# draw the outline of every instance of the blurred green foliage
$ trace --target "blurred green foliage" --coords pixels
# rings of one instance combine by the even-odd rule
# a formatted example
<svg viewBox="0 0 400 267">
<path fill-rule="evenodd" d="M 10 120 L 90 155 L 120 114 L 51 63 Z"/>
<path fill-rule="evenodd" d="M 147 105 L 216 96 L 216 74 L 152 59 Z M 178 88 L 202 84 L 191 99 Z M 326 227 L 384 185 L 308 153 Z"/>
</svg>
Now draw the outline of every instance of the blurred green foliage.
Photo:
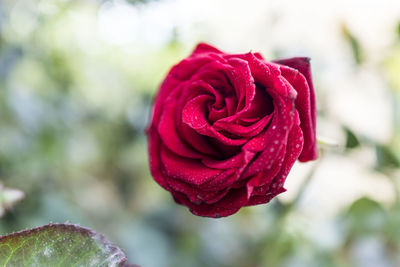
<svg viewBox="0 0 400 267">
<path fill-rule="evenodd" d="M 357 64 L 361 64 L 363 62 L 364 58 L 364 53 L 362 50 L 362 48 L 358 40 L 350 30 L 346 24 L 342 24 L 341 31 L 342 29 L 342 34 L 344 38 L 348 43 L 350 47 L 351 48 L 355 63 Z"/>
<path fill-rule="evenodd" d="M 367 198 L 358 199 L 320 229 L 314 229 L 307 216 L 298 211 L 298 203 L 282 203 L 276 199 L 266 206 L 241 210 L 237 215 L 225 219 L 213 220 L 193 216 L 186 209 L 176 205 L 167 193 L 153 182 L 148 170 L 146 141 L 144 131 L 147 124 L 152 97 L 170 66 L 186 55 L 191 48 L 172 33 L 170 41 L 161 47 L 146 47 L 134 43 L 130 49 L 105 42 L 97 36 L 96 20 L 101 6 L 114 1 L 18 1 L 6 0 L 0 2 L 0 179 L 6 187 L 19 188 L 27 196 L 0 220 L 0 234 L 45 224 L 50 221 L 79 223 L 104 234 L 123 249 L 128 257 L 144 267 L 161 266 L 227 266 L 249 267 L 264 266 L 395 266 L 400 263 L 400 202 L 389 205 Z M 393 136 L 388 144 L 365 138 L 363 134 L 341 124 L 346 140 L 344 157 L 349 157 L 367 147 L 376 150 L 376 172 L 385 174 L 397 189 L 399 181 L 400 135 L 400 38 L 387 50 L 387 59 L 379 66 L 387 80 L 388 92 L 393 95 L 393 104 L 396 108 Z M 355 70 L 363 68 L 368 59 L 358 38 L 343 23 L 341 27 L 344 40 L 352 52 Z M 146 5 L 145 1 L 128 1 L 132 4 Z M 394 24 L 393 35 L 399 30 Z"/>
<path fill-rule="evenodd" d="M 344 130 L 346 134 L 346 142 L 345 147 L 348 149 L 352 149 L 357 147 L 360 146 L 360 142 L 359 140 L 353 132 L 348 127 L 344 127 Z"/>
</svg>

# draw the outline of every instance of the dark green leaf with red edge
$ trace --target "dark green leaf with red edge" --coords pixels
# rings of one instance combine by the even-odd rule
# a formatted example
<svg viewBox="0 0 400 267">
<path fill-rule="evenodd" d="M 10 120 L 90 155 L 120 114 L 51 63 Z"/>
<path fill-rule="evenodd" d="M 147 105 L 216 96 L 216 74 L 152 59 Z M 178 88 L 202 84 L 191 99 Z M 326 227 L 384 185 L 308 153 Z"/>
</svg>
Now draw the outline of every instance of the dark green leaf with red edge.
<svg viewBox="0 0 400 267">
<path fill-rule="evenodd" d="M 44 226 L 3 236 L 0 236 L 0 266 L 5 267 L 36 267 L 57 266 L 61 267 L 86 266 L 100 267 L 113 266 L 133 267 L 135 265 L 130 265 L 126 263 L 127 258 L 121 249 L 117 247 L 107 240 L 102 235 L 97 233 L 90 229 L 70 224 L 50 224 Z"/>
</svg>

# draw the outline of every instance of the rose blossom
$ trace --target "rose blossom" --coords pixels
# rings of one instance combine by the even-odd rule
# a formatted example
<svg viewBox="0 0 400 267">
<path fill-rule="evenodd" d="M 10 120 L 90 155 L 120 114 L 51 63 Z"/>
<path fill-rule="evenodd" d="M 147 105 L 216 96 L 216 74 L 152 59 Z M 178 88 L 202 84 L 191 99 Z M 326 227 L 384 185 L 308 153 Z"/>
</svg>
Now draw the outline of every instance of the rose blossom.
<svg viewBox="0 0 400 267">
<path fill-rule="evenodd" d="M 272 198 L 286 190 L 283 186 L 285 179 L 296 160 L 304 162 L 317 158 L 316 132 L 316 112 L 315 97 L 308 58 L 291 58 L 267 63 L 259 53 L 235 54 L 224 53 L 207 44 L 199 44 L 191 55 L 173 67 L 162 84 L 154 102 L 151 121 L 147 131 L 151 172 L 156 182 L 171 193 L 176 202 L 187 206 L 192 213 L 200 216 L 215 217 L 228 216 L 235 213 L 243 206 L 255 205 L 269 202 Z"/>
</svg>

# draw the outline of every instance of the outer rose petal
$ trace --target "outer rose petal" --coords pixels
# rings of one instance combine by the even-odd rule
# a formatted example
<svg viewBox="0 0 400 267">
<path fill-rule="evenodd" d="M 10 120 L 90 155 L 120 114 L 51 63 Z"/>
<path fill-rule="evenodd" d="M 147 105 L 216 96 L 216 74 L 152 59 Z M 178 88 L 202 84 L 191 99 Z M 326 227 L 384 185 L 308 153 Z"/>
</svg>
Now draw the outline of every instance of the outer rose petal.
<svg viewBox="0 0 400 267">
<path fill-rule="evenodd" d="M 198 54 L 203 53 L 207 53 L 211 52 L 214 53 L 218 53 L 223 54 L 223 52 L 222 52 L 216 48 L 212 46 L 205 43 L 199 43 L 196 47 L 192 53 L 192 56 Z"/>
<path fill-rule="evenodd" d="M 274 179 L 272 184 L 259 191 L 255 190 L 247 205 L 255 205 L 269 202 L 273 197 L 287 190 L 283 188 L 284 182 L 291 168 L 300 154 L 302 150 L 303 146 L 303 137 L 301 129 L 298 125 L 295 124 L 290 132 L 288 139 L 287 151 L 281 168 L 279 172 Z"/>
<path fill-rule="evenodd" d="M 316 128 L 316 105 L 315 94 L 312 79 L 310 63 L 310 59 L 305 57 L 296 57 L 294 58 L 275 60 L 276 63 L 287 66 L 300 72 L 303 75 L 297 75 L 289 70 L 285 71 L 284 76 L 290 76 L 293 83 L 293 86 L 302 97 L 296 100 L 296 108 L 299 110 L 301 118 L 301 127 L 304 134 L 304 148 L 298 160 L 303 161 L 303 162 L 316 159 L 317 155 Z"/>
<path fill-rule="evenodd" d="M 171 102 L 164 103 L 164 108 L 160 118 L 160 121 L 158 125 L 158 132 L 160 137 L 163 142 L 170 150 L 179 155 L 184 157 L 193 158 L 202 158 L 203 155 L 195 151 L 189 147 L 184 143 L 182 139 L 179 135 L 177 131 L 177 127 L 174 120 L 175 116 L 175 103 Z"/>
<path fill-rule="evenodd" d="M 233 189 L 220 201 L 211 205 L 207 204 L 197 204 L 189 201 L 184 194 L 177 193 L 173 192 L 173 196 L 176 202 L 183 204 L 189 207 L 190 211 L 196 215 L 201 216 L 217 218 L 221 217 L 225 217 L 233 214 L 237 212 L 240 208 L 246 204 L 247 200 L 247 193 L 246 188 L 241 188 L 239 189 Z"/>
<path fill-rule="evenodd" d="M 222 171 L 217 169 L 208 168 L 198 160 L 190 159 L 181 157 L 173 153 L 163 146 L 160 152 L 161 156 L 160 158 L 163 165 L 163 169 L 165 170 L 164 175 L 172 178 L 181 180 L 184 182 L 189 183 L 195 185 L 199 185 L 212 179 L 218 176 Z"/>
<path fill-rule="evenodd" d="M 155 181 L 159 184 L 165 189 L 169 191 L 169 188 L 165 180 L 165 179 L 161 173 L 161 169 L 160 154 L 160 149 L 162 145 L 161 140 L 158 135 L 156 129 L 155 131 L 154 127 L 150 127 L 147 132 L 149 140 L 149 163 L 151 172 Z"/>
</svg>

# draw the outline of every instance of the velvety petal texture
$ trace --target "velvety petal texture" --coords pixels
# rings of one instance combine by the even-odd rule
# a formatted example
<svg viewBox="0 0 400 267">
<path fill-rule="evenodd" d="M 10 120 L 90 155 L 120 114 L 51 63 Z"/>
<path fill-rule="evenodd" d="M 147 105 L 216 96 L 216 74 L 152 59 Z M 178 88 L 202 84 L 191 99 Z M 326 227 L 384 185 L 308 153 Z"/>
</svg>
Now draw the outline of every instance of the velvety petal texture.
<svg viewBox="0 0 400 267">
<path fill-rule="evenodd" d="M 317 158 L 316 128 L 316 111 L 315 94 L 312 82 L 309 58 L 293 58 L 266 62 L 259 53 L 227 54 L 207 44 L 202 43 L 198 45 L 192 54 L 173 67 L 162 84 L 154 100 L 151 121 L 147 131 L 149 147 L 150 168 L 155 181 L 171 193 L 176 202 L 186 206 L 196 215 L 218 218 L 234 214 L 243 206 L 255 205 L 269 202 L 275 196 L 285 191 L 283 185 L 290 170 L 296 160 L 306 162 Z"/>
</svg>

